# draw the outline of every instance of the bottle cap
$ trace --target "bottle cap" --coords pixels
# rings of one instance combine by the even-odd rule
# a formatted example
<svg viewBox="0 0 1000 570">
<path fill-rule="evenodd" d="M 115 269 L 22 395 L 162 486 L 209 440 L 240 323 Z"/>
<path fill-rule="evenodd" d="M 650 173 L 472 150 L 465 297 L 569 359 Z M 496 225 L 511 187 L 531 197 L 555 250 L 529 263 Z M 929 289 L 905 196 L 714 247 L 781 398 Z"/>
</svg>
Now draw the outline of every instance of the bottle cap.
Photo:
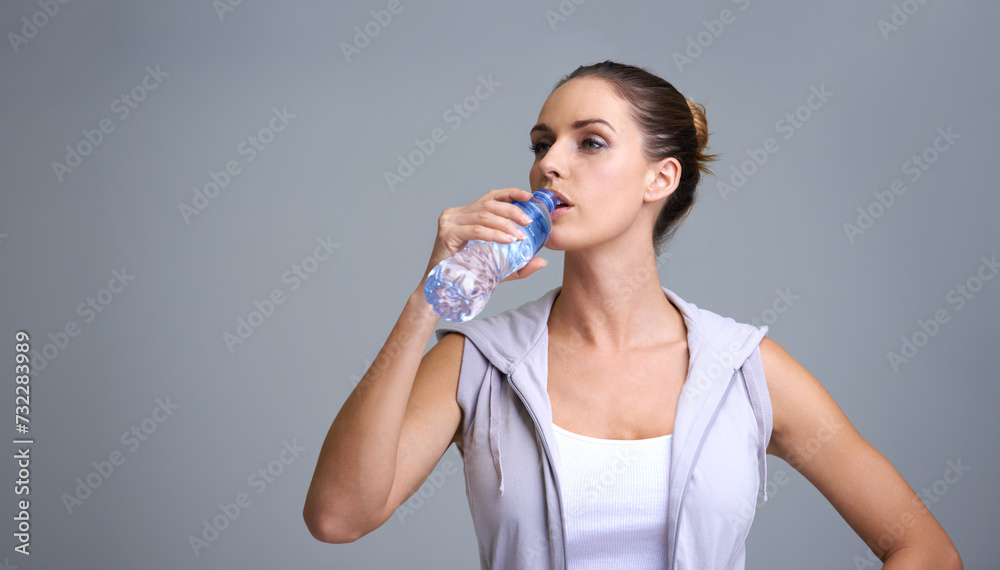
<svg viewBox="0 0 1000 570">
<path fill-rule="evenodd" d="M 537 199 L 548 208 L 550 214 L 552 213 L 558 204 L 563 203 L 548 189 L 544 189 L 544 188 L 532 193 L 533 197 Z"/>
</svg>

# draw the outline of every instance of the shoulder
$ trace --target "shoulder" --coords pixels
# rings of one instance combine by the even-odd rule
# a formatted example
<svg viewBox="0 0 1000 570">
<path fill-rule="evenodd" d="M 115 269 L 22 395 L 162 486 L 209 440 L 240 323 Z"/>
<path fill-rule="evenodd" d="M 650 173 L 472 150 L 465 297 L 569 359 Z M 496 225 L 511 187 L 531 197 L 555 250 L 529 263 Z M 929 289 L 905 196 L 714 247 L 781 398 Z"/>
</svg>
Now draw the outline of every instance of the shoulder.
<svg viewBox="0 0 1000 570">
<path fill-rule="evenodd" d="M 506 368 L 510 363 L 519 361 L 527 352 L 537 345 L 546 330 L 547 315 L 556 290 L 552 290 L 541 297 L 487 318 L 475 319 L 461 323 L 446 322 L 442 324 L 436 333 L 440 341 L 448 332 L 459 332 L 469 339 L 485 358 L 500 368 Z"/>
<path fill-rule="evenodd" d="M 779 400 L 783 398 L 796 397 L 806 398 L 808 402 L 823 394 L 828 395 L 817 379 L 800 363 L 794 358 L 778 343 L 770 337 L 764 335 L 759 344 L 759 349 L 769 392 L 774 400 L 776 396 Z"/>
<path fill-rule="evenodd" d="M 787 380 L 787 376 L 797 363 L 786 350 L 769 336 L 764 336 L 761 340 L 759 347 L 762 363 L 768 383 L 769 390 L 772 386 L 772 380 L 776 383 Z"/>
<path fill-rule="evenodd" d="M 812 454 L 818 444 L 827 442 L 835 439 L 840 442 L 850 441 L 857 433 L 842 410 L 821 383 L 777 342 L 766 336 L 761 340 L 759 347 L 772 410 L 773 430 L 767 453 L 782 458 L 798 470 L 802 461 Z"/>
</svg>

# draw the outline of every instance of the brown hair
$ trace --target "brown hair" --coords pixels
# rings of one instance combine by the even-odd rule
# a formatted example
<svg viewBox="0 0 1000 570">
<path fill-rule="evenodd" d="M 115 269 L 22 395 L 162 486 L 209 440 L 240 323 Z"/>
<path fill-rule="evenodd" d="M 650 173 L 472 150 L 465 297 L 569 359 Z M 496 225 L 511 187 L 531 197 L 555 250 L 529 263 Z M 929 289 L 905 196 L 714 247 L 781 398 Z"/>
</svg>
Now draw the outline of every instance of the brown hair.
<svg viewBox="0 0 1000 570">
<path fill-rule="evenodd" d="M 630 106 L 632 117 L 643 133 L 643 152 L 648 160 L 656 161 L 671 157 L 677 158 L 681 167 L 681 176 L 677 188 L 667 199 L 656 220 L 652 238 L 656 257 L 660 255 L 663 247 L 671 240 L 695 202 L 695 192 L 702 174 L 711 174 L 706 163 L 718 159 L 717 155 L 704 153 L 709 137 L 704 106 L 685 99 L 672 84 L 643 68 L 608 61 L 579 67 L 556 84 L 553 92 L 571 79 L 582 77 L 594 77 L 607 81 Z"/>
</svg>

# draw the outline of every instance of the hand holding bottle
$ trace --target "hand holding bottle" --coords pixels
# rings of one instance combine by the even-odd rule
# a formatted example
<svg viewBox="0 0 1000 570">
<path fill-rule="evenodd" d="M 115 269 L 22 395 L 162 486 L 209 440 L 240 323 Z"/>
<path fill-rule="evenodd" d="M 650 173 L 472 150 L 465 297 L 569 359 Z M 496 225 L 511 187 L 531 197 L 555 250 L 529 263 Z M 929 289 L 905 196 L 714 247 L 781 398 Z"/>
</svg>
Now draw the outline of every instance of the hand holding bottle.
<svg viewBox="0 0 1000 570">
<path fill-rule="evenodd" d="M 491 190 L 470 205 L 444 209 L 438 220 L 438 232 L 429 262 L 418 287 L 422 291 L 427 275 L 442 261 L 455 255 L 471 240 L 493 241 L 499 243 L 511 243 L 519 239 L 518 232 L 530 223 L 530 219 L 522 209 L 510 202 L 517 201 L 526 201 L 531 199 L 532 193 L 516 188 Z M 546 265 L 547 261 L 541 258 L 535 257 L 530 260 L 527 265 L 503 279 L 501 282 L 525 278 Z"/>
<path fill-rule="evenodd" d="M 438 263 L 427 275 L 424 288 L 425 298 L 439 316 L 452 322 L 465 322 L 477 315 L 485 306 L 498 284 L 527 266 L 548 240 L 552 229 L 551 214 L 560 202 L 550 189 L 541 189 L 531 194 L 529 200 L 517 201 L 513 204 L 523 211 L 530 221 L 518 233 L 525 237 L 516 240 L 505 234 L 500 241 L 485 239 L 468 240 L 465 246 L 453 256 Z M 518 220 L 525 219 L 518 215 Z"/>
</svg>

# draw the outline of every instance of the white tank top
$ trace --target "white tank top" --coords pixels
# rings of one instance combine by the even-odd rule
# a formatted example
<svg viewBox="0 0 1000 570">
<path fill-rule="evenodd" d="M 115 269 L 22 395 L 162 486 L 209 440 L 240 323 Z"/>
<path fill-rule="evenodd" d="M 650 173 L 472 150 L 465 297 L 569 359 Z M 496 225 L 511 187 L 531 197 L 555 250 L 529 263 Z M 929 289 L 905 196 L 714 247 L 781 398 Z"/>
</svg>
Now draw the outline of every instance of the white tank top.
<svg viewBox="0 0 1000 570">
<path fill-rule="evenodd" d="M 561 487 L 566 528 L 567 567 L 573 570 L 620 568 L 643 570 L 666 568 L 668 478 L 669 456 L 672 434 L 642 440 L 617 440 L 596 438 L 570 432 L 553 424 L 559 455 L 558 475 Z"/>
</svg>

